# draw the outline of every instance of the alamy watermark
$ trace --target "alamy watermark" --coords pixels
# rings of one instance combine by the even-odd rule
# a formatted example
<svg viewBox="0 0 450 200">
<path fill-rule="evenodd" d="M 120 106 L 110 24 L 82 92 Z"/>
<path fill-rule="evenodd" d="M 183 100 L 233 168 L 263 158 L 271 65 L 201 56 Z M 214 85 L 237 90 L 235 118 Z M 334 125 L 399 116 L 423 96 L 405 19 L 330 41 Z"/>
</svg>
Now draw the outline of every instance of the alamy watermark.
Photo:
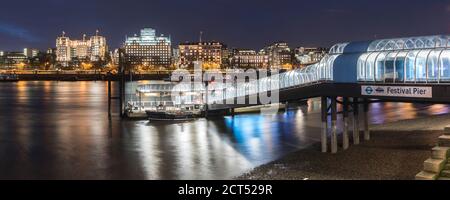
<svg viewBox="0 0 450 200">
<path fill-rule="evenodd" d="M 260 70 L 250 69 L 245 70 L 241 69 L 228 69 L 224 71 L 214 70 L 202 71 L 202 62 L 195 62 L 193 74 L 187 70 L 179 69 L 173 72 L 171 76 L 171 81 L 176 82 L 180 82 L 173 88 L 171 96 L 173 100 L 180 96 L 180 92 L 187 93 L 191 93 L 195 92 L 200 93 L 204 96 L 204 104 L 226 107 L 234 107 L 261 106 L 261 114 L 274 114 L 279 111 L 280 106 L 279 89 L 280 89 L 279 80 L 279 71 L 275 70 L 259 69 Z"/>
</svg>

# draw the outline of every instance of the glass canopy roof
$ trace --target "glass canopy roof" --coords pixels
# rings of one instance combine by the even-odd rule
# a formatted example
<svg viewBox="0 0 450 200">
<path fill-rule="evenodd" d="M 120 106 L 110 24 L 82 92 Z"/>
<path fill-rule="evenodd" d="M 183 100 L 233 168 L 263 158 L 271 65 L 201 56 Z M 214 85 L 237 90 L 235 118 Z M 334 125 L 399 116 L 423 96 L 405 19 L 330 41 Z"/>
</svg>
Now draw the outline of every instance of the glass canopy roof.
<svg viewBox="0 0 450 200">
<path fill-rule="evenodd" d="M 436 36 L 412 37 L 406 38 L 388 39 L 376 40 L 371 43 L 368 48 L 368 52 L 378 51 L 401 50 L 425 49 L 442 48 L 450 48 L 450 36 L 442 35 L 438 35 Z"/>
<path fill-rule="evenodd" d="M 359 57 L 357 66 L 358 72 L 358 81 L 363 82 L 403 83 L 431 83 L 450 82 L 450 36 L 438 35 L 440 36 L 432 36 L 405 38 L 382 40 L 378 40 L 371 42 L 366 53 L 364 53 Z"/>
</svg>

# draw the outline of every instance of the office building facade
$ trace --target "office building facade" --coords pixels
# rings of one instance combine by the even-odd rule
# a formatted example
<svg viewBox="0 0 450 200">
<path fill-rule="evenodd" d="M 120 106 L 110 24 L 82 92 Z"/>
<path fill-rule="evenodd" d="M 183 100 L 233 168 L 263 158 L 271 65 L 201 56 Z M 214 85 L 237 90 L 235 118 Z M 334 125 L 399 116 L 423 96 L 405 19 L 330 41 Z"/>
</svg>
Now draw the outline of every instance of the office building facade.
<svg viewBox="0 0 450 200">
<path fill-rule="evenodd" d="M 167 68 L 171 66 L 172 53 L 171 46 L 171 41 L 170 37 L 165 37 L 164 35 L 156 36 L 156 30 L 151 28 L 145 28 L 140 31 L 140 35 L 135 35 L 132 37 L 127 37 L 124 45 L 126 60 L 133 66 L 140 66 L 158 68 Z"/>
</svg>

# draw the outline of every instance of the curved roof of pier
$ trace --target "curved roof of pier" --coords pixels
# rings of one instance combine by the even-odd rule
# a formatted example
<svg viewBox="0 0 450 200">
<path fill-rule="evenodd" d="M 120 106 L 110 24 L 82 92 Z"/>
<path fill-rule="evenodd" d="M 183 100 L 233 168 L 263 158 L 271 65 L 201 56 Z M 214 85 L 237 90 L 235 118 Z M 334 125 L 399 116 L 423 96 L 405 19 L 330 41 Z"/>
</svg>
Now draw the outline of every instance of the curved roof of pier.
<svg viewBox="0 0 450 200">
<path fill-rule="evenodd" d="M 407 37 L 401 38 L 385 39 L 366 41 L 353 42 L 345 43 L 340 43 L 335 45 L 331 48 L 329 53 L 332 54 L 360 53 L 369 52 L 383 51 L 404 50 L 427 49 L 440 48 L 450 48 L 450 35 L 435 35 L 433 36 Z"/>
</svg>

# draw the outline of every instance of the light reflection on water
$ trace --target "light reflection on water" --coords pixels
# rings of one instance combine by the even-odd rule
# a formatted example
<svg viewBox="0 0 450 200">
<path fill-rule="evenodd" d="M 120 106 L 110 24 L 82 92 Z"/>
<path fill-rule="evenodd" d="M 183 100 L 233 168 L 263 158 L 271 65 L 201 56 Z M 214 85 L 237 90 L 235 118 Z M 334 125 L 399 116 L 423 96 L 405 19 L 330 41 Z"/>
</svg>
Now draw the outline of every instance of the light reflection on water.
<svg viewBox="0 0 450 200">
<path fill-rule="evenodd" d="M 146 121 L 121 120 L 115 115 L 110 121 L 107 116 L 106 82 L 44 82 L 36 81 L 32 82 L 4 83 L 0 84 L 0 173 L 0 179 L 229 179 L 239 175 L 257 166 L 274 160 L 290 152 L 304 148 L 319 141 L 320 133 L 320 101 L 310 101 L 308 106 L 302 106 L 285 113 L 274 115 L 245 114 L 208 120 L 203 119 L 182 123 L 153 123 Z M 378 124 L 429 115 L 441 114 L 449 112 L 449 107 L 445 105 L 422 105 L 403 103 L 377 103 L 371 105 L 371 123 Z"/>
</svg>

